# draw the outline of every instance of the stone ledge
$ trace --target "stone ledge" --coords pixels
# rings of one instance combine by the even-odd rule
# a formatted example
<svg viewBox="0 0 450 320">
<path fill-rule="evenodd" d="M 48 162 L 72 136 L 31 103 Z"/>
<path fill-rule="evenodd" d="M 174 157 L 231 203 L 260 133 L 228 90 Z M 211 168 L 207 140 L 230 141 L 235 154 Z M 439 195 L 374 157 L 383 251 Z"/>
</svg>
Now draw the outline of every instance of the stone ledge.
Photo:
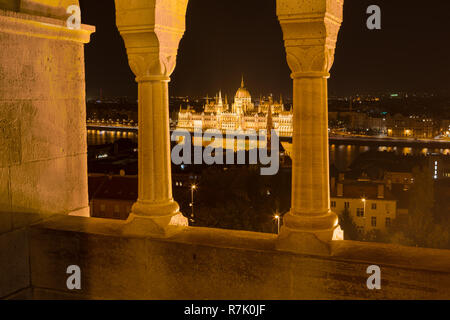
<svg viewBox="0 0 450 320">
<path fill-rule="evenodd" d="M 90 299 L 450 299 L 450 276 L 449 251 L 341 241 L 332 244 L 332 255 L 327 257 L 275 251 L 276 235 L 249 232 L 188 227 L 169 239 L 156 239 L 146 234 L 121 235 L 124 222 L 100 219 L 63 216 L 51 219 L 30 228 L 31 276 L 32 288 L 41 293 L 34 298 L 45 299 L 45 292 L 50 292 L 53 298 L 59 291 L 61 299 L 74 294 L 65 288 L 65 268 L 72 264 L 78 264 L 82 271 L 82 290 L 77 292 L 75 296 Z M 378 264 L 382 270 L 382 290 L 368 290 L 366 286 L 367 275 L 366 270 L 370 264 Z"/>
<path fill-rule="evenodd" d="M 350 241 L 332 241 L 332 257 L 348 260 L 359 261 L 373 262 L 374 264 L 395 266 L 409 269 L 433 271 L 450 273 L 450 250 L 444 250 L 425 248 L 417 248 L 391 244 Z"/>
<path fill-rule="evenodd" d="M 0 8 L 0 32 L 50 39 L 71 41 L 83 43 L 88 43 L 90 40 L 90 35 L 95 31 L 95 27 L 93 26 L 82 24 L 80 30 L 71 30 L 66 27 L 66 22 L 58 19 L 32 15 L 24 13 L 2 10 Z"/>
<path fill-rule="evenodd" d="M 357 262 L 376 263 L 412 269 L 446 272 L 450 273 L 450 250 L 444 250 L 425 248 L 417 248 L 391 244 L 350 241 L 331 241 L 331 254 L 328 258 L 320 254 L 320 258 L 337 260 L 336 259 L 352 260 Z M 168 238 L 154 238 L 153 241 L 162 241 L 179 242 L 199 245 L 270 251 L 276 251 L 276 244 L 277 236 L 274 234 L 243 231 L 196 227 L 188 227 Z M 77 217 L 64 216 L 56 215 L 44 222 L 37 224 L 34 228 L 40 228 L 76 232 L 82 232 L 116 237 L 122 235 L 125 222 L 98 218 L 90 218 L 81 220 Z M 145 238 L 152 238 L 151 234 L 136 233 L 127 235 L 128 237 Z M 287 254 L 316 256 L 312 254 L 301 254 L 286 252 Z"/>
<path fill-rule="evenodd" d="M 180 232 L 168 238 L 161 239 L 160 237 L 154 238 L 149 234 L 136 232 L 127 234 L 127 237 L 138 238 L 148 238 L 157 241 L 162 241 L 181 242 L 193 244 L 201 244 L 209 246 L 214 246 L 259 250 L 275 250 L 275 245 L 276 235 L 244 231 L 218 229 L 195 227 L 186 227 Z M 36 225 L 33 227 L 53 230 L 89 233 L 117 237 L 122 237 L 124 228 L 126 222 L 118 220 L 113 220 L 98 218 L 90 218 L 80 219 L 80 217 L 62 216 L 56 216 Z"/>
</svg>

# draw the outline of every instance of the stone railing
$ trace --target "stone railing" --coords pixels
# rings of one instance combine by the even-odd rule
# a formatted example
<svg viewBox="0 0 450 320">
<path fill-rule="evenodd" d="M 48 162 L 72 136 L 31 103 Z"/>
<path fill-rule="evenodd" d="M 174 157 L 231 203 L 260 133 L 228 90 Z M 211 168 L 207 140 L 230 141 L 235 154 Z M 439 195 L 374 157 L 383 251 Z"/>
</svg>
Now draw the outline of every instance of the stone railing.
<svg viewBox="0 0 450 320">
<path fill-rule="evenodd" d="M 166 239 L 154 238 L 146 232 L 125 230 L 123 222 L 71 216 L 57 216 L 29 227 L 27 237 L 23 237 L 23 249 L 29 250 L 30 256 L 19 261 L 8 261 L 6 271 L 23 273 L 8 277 L 22 280 L 20 290 L 6 298 L 23 298 L 46 299 L 50 298 L 115 299 L 450 299 L 450 251 L 347 241 L 332 241 L 330 256 L 294 253 L 277 250 L 277 235 L 203 228 L 182 227 L 181 231 Z M 81 290 L 69 290 L 65 284 L 69 275 L 65 272 L 70 265 L 78 265 L 81 271 Z M 367 286 L 367 269 L 372 264 L 381 268 L 381 290 L 369 290 Z"/>
</svg>

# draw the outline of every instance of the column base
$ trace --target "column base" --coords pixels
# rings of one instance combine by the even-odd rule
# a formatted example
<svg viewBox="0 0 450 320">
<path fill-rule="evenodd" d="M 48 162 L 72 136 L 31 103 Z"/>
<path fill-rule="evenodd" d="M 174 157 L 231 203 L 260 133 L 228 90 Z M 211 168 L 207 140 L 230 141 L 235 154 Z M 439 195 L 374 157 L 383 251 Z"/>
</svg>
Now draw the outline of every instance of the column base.
<svg viewBox="0 0 450 320">
<path fill-rule="evenodd" d="M 158 217 L 167 216 L 171 216 L 179 213 L 179 207 L 178 203 L 173 200 L 162 202 L 158 202 L 139 200 L 133 204 L 131 211 L 132 214 L 139 216 Z"/>
<path fill-rule="evenodd" d="M 287 251 L 298 253 L 318 255 L 331 255 L 331 242 L 333 238 L 334 232 L 338 225 L 338 219 L 336 214 L 332 212 L 328 212 L 323 215 L 300 215 L 289 213 L 285 215 L 284 219 L 285 223 L 282 227 L 276 243 L 276 247 L 278 250 Z"/>
<path fill-rule="evenodd" d="M 174 200 L 164 203 L 154 204 L 153 202 L 137 201 L 133 206 L 125 228 L 125 233 L 133 233 L 146 234 L 159 237 L 168 237 L 180 231 L 185 227 L 188 226 L 188 219 L 180 213 L 178 204 Z"/>
</svg>

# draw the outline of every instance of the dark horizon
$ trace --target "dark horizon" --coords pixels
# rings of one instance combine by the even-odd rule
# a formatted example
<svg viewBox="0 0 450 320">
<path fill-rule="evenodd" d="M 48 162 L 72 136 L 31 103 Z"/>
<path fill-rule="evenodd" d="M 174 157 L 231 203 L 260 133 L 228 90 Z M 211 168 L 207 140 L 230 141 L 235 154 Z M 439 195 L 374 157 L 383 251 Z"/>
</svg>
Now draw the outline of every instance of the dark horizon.
<svg viewBox="0 0 450 320">
<path fill-rule="evenodd" d="M 433 6 L 405 5 L 405 1 L 388 1 L 346 0 L 344 7 L 344 22 L 339 34 L 334 65 L 329 82 L 329 96 L 340 96 L 385 92 L 425 92 L 446 94 L 450 89 L 447 73 L 450 69 L 450 62 L 447 56 L 448 37 L 447 14 L 450 10 L 450 3 L 435 0 Z M 275 12 L 275 0 L 241 0 L 238 6 L 227 0 L 189 0 L 186 22 L 186 32 L 180 44 L 177 59 L 177 66 L 171 77 L 170 96 L 202 96 L 208 94 L 212 96 L 220 90 L 231 102 L 243 76 L 247 87 L 254 98 L 272 93 L 278 100 L 280 94 L 288 98 L 292 93 L 292 82 L 286 61 L 282 33 Z M 128 64 L 124 45 L 115 25 L 114 1 L 110 0 L 89 1 L 81 0 L 82 22 L 93 25 L 97 28 L 85 50 L 86 56 L 86 76 L 87 98 L 99 97 L 101 88 L 104 97 L 127 96 L 131 98 L 137 97 L 137 86 Z M 382 12 L 382 30 L 372 32 L 366 28 L 366 8 L 372 4 L 380 5 Z"/>
</svg>

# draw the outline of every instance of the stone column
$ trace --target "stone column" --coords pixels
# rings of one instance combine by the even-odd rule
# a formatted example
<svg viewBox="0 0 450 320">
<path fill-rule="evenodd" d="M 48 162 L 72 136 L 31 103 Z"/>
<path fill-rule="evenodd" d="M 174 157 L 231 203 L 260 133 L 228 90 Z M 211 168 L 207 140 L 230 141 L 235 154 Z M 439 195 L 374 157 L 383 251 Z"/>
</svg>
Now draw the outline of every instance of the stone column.
<svg viewBox="0 0 450 320">
<path fill-rule="evenodd" d="M 342 21 L 343 7 L 343 0 L 323 0 L 305 1 L 277 0 L 277 14 L 283 31 L 288 63 L 292 71 L 293 85 L 293 135 L 292 196 L 291 211 L 284 216 L 284 223 L 278 241 L 278 248 L 285 250 L 308 253 L 323 254 L 329 253 L 329 244 L 338 225 L 337 215 L 330 210 L 329 177 L 327 81 L 333 61 L 338 32 Z"/>
<path fill-rule="evenodd" d="M 135 75 L 138 86 L 138 115 L 139 119 L 138 154 L 139 169 L 138 174 L 139 185 L 137 202 L 133 205 L 129 220 L 132 229 L 138 229 L 152 234 L 166 236 L 178 229 L 172 226 L 187 226 L 187 219 L 180 214 L 178 204 L 173 200 L 172 193 L 170 146 L 168 84 L 176 63 L 176 59 L 179 42 L 185 31 L 185 15 L 187 7 L 187 0 L 162 1 L 150 0 L 131 1 L 125 0 L 116 0 L 116 8 L 117 26 L 125 42 L 130 66 Z"/>
</svg>

